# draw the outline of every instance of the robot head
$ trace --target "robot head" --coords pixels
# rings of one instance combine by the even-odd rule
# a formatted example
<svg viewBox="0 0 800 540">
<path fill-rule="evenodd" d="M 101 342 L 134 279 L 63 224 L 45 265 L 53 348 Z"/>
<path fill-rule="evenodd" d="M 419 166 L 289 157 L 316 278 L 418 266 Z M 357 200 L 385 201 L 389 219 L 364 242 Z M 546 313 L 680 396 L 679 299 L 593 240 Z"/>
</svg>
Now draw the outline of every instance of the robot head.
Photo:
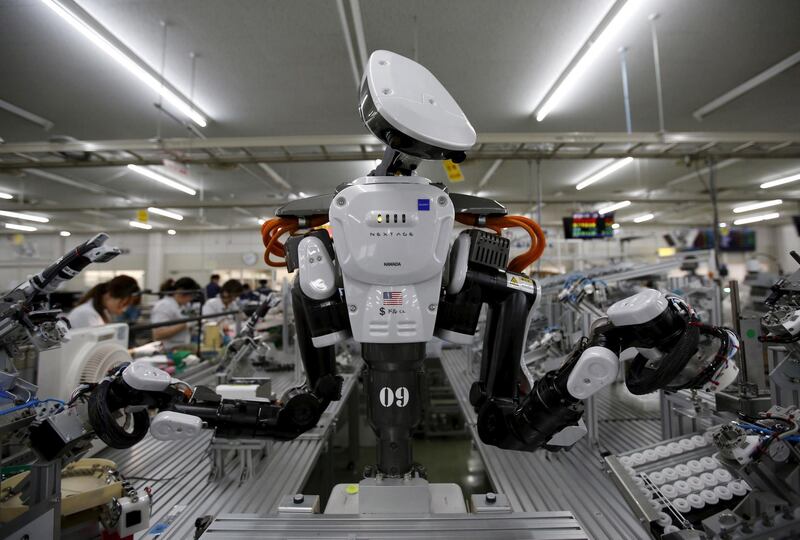
<svg viewBox="0 0 800 540">
<path fill-rule="evenodd" d="M 414 61 L 389 51 L 379 50 L 372 53 L 368 61 L 360 91 L 359 112 L 367 128 L 377 137 L 393 149 L 413 157 L 425 159 L 463 161 L 466 151 L 476 143 L 476 133 L 466 116 L 451 95 L 429 70 Z"/>
</svg>

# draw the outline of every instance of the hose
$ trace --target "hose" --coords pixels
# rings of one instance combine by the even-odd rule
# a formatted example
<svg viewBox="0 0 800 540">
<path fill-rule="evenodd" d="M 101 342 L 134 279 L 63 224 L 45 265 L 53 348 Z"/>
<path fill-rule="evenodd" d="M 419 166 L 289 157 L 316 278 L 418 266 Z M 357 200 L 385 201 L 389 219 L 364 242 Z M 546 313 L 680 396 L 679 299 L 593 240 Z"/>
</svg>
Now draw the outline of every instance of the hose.
<svg viewBox="0 0 800 540">
<path fill-rule="evenodd" d="M 291 235 L 301 228 L 297 217 L 292 217 L 286 218 L 282 217 L 278 217 L 266 221 L 261 227 L 261 233 L 263 242 L 265 247 L 264 260 L 266 264 L 272 267 L 286 267 L 285 257 L 286 255 L 284 244 L 280 241 L 280 237 L 287 233 Z M 321 226 L 328 222 L 328 215 L 314 215 L 309 218 L 307 228 L 313 228 Z M 278 259 L 285 259 L 283 260 L 273 260 L 270 255 L 274 255 Z"/>
<path fill-rule="evenodd" d="M 109 446 L 116 449 L 123 449 L 130 448 L 145 437 L 149 428 L 149 413 L 145 408 L 130 413 L 133 423 L 132 431 L 128 431 L 115 420 L 109 402 L 111 397 L 109 393 L 113 380 L 105 380 L 98 384 L 90 395 L 87 408 L 90 423 L 96 435 Z"/>
<path fill-rule="evenodd" d="M 477 214 L 457 213 L 455 217 L 457 222 L 470 226 L 484 226 L 498 233 L 504 228 L 519 227 L 527 232 L 531 240 L 531 245 L 528 250 L 514 258 L 508 265 L 508 270 L 519 273 L 523 271 L 534 262 L 540 258 L 546 246 L 546 237 L 540 225 L 531 219 L 520 215 L 498 216 L 487 217 L 484 225 L 479 225 Z"/>
</svg>

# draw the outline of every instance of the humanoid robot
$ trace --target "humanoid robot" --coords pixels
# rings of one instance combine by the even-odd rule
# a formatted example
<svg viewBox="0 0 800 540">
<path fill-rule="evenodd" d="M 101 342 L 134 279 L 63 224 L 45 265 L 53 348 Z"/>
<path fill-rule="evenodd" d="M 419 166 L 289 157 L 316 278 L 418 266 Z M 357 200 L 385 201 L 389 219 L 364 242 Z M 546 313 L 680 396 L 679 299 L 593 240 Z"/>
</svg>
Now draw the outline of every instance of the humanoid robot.
<svg viewBox="0 0 800 540">
<path fill-rule="evenodd" d="M 206 387 L 194 388 L 149 365 L 133 363 L 115 368 L 103 381 L 76 389 L 71 404 L 85 402 L 92 434 L 116 449 L 134 446 L 149 431 L 158 439 L 184 439 L 204 428 L 216 429 L 216 437 L 237 436 L 291 439 L 314 427 L 329 403 L 340 398 L 342 379 L 335 373 L 334 344 L 351 337 L 361 344 L 367 372 L 364 381 L 370 423 L 378 438 L 377 460 L 363 486 L 390 488 L 413 484 L 424 505 L 436 494 L 412 458 L 411 433 L 421 416 L 420 390 L 426 342 L 436 336 L 456 344 L 472 341 L 484 303 L 488 308 L 480 375 L 471 388 L 470 399 L 478 414 L 478 433 L 485 443 L 512 450 L 567 449 L 586 433 L 581 421 L 583 401 L 614 381 L 620 366 L 619 353 L 633 346 L 639 350 L 627 373 L 628 388 L 639 395 L 663 388 L 721 388 L 735 379 L 736 369 L 727 348 L 710 358 L 696 358 L 701 334 L 731 344 L 723 330 L 701 324 L 687 303 L 648 289 L 613 305 L 561 367 L 531 381 L 521 364 L 530 316 L 542 296 L 536 282 L 523 272 L 544 251 L 546 239 L 539 225 L 523 216 L 508 216 L 505 207 L 492 200 L 456 193 L 414 173 L 422 159 L 463 161 L 476 140 L 475 131 L 451 95 L 427 69 L 409 59 L 387 51 L 375 51 L 369 59 L 360 92 L 359 111 L 368 129 L 387 146 L 381 163 L 367 175 L 338 186 L 333 194 L 292 201 L 261 227 L 269 266 L 285 266 L 296 275 L 292 292 L 298 344 L 308 380 L 273 402 L 224 399 Z M 63 441 L 48 421 L 36 421 L 30 429 L 32 445 L 46 459 L 53 459 L 76 441 Z M 509 261 L 509 241 L 499 233 L 506 227 L 520 227 L 531 236 L 531 249 Z M 393 499 L 373 490 L 363 501 L 392 513 Z M 151 422 L 146 408 L 160 411 Z M 329 222 L 331 233 L 318 227 Z"/>
</svg>

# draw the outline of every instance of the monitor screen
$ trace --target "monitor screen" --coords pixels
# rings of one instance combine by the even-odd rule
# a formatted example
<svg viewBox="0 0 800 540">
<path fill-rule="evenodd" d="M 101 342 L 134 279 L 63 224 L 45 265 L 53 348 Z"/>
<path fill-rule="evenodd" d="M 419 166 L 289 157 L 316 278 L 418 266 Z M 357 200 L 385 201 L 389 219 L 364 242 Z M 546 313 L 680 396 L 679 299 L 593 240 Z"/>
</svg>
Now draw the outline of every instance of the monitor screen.
<svg viewBox="0 0 800 540">
<path fill-rule="evenodd" d="M 596 212 L 586 212 L 584 213 L 575 213 L 570 217 L 563 218 L 565 238 L 572 239 L 589 239 L 606 238 L 614 236 L 612 226 L 614 222 L 614 218 L 613 214 L 606 214 L 602 216 Z"/>
</svg>

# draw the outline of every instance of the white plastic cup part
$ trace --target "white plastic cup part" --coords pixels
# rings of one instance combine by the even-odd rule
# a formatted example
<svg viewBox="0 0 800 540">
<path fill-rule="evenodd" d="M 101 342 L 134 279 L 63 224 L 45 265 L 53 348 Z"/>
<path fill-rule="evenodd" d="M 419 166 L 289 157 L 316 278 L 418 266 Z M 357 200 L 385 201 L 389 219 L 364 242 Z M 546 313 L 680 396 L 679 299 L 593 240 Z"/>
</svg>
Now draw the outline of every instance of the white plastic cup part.
<svg viewBox="0 0 800 540">
<path fill-rule="evenodd" d="M 733 480 L 733 478 L 729 471 L 725 469 L 720 468 L 715 470 L 713 474 L 717 480 L 720 484 L 724 484 L 729 482 Z"/>
<path fill-rule="evenodd" d="M 732 481 L 726 485 L 733 495 L 738 496 L 743 496 L 747 493 L 747 489 L 738 481 Z"/>
<path fill-rule="evenodd" d="M 739 480 L 740 482 L 747 491 L 749 491 L 752 489 L 750 485 L 748 484 L 746 480 Z"/>
<path fill-rule="evenodd" d="M 705 469 L 701 462 L 697 460 L 691 460 L 686 464 L 693 474 L 698 474 L 702 473 Z"/>
<path fill-rule="evenodd" d="M 673 499 L 677 497 L 678 493 L 675 487 L 671 484 L 667 484 L 659 488 L 663 496 L 669 499 Z"/>
<path fill-rule="evenodd" d="M 639 491 L 648 498 L 652 498 L 653 494 L 648 486 L 644 485 L 640 485 L 642 486 L 639 486 Z"/>
<path fill-rule="evenodd" d="M 693 492 L 701 491 L 705 488 L 705 484 L 700 478 L 696 476 L 692 476 L 687 479 L 687 482 Z"/>
<path fill-rule="evenodd" d="M 630 456 L 621 456 L 619 459 L 620 463 L 626 468 L 631 466 L 632 464 L 632 460 Z"/>
<path fill-rule="evenodd" d="M 662 469 L 661 473 L 662 473 L 666 481 L 672 482 L 678 479 L 679 477 L 678 473 L 672 467 L 669 467 Z"/>
<path fill-rule="evenodd" d="M 716 470 L 717 466 L 716 460 L 710 456 L 705 456 L 700 459 L 700 462 L 707 471 Z"/>
<path fill-rule="evenodd" d="M 659 500 L 655 499 L 650 499 L 650 503 L 653 508 L 657 510 L 661 510 L 663 507 L 663 505 Z"/>
<path fill-rule="evenodd" d="M 644 479 L 638 476 L 634 476 L 633 479 L 634 483 L 638 486 L 643 486 L 644 484 Z"/>
<path fill-rule="evenodd" d="M 627 472 L 629 476 L 636 476 L 637 474 L 636 470 L 632 467 L 625 467 L 625 471 Z"/>
<path fill-rule="evenodd" d="M 653 449 L 648 449 L 644 450 L 643 455 L 646 461 L 649 462 L 658 461 L 659 457 L 658 453 Z"/>
<path fill-rule="evenodd" d="M 714 488 L 714 493 L 720 498 L 718 499 L 726 501 L 732 499 L 733 495 L 729 488 L 726 486 L 718 486 Z"/>
<path fill-rule="evenodd" d="M 679 498 L 672 499 L 672 503 L 676 510 L 682 513 L 685 513 L 691 511 L 691 506 L 688 501 L 684 498 Z"/>
<path fill-rule="evenodd" d="M 705 447 L 708 443 L 705 438 L 701 435 L 695 435 L 691 437 L 691 439 L 697 448 Z"/>
<path fill-rule="evenodd" d="M 692 472 L 690 468 L 685 464 L 679 464 L 675 466 L 675 470 L 678 474 L 680 477 L 685 478 L 691 476 Z"/>
<path fill-rule="evenodd" d="M 680 531 L 681 529 L 674 525 L 668 525 L 668 526 L 664 528 L 664 534 L 668 534 Z"/>
<path fill-rule="evenodd" d="M 677 491 L 679 495 L 687 495 L 692 492 L 692 490 L 687 482 L 683 480 L 679 480 L 673 484 Z"/>
<path fill-rule="evenodd" d="M 650 473 L 648 476 L 651 481 L 657 486 L 663 485 L 664 484 L 666 480 L 661 472 L 657 471 L 656 472 Z"/>
<path fill-rule="evenodd" d="M 659 446 L 655 447 L 656 454 L 661 458 L 665 458 L 670 456 L 670 452 L 666 445 L 657 445 Z"/>
<path fill-rule="evenodd" d="M 708 505 L 714 505 L 719 503 L 719 498 L 713 490 L 706 489 L 698 493 Z"/>
<path fill-rule="evenodd" d="M 666 527 L 672 524 L 673 521 L 671 516 L 665 512 L 661 511 L 663 512 L 659 512 L 657 523 L 662 527 Z"/>
<path fill-rule="evenodd" d="M 697 509 L 703 508 L 705 505 L 705 501 L 696 493 L 692 493 L 685 498 L 692 508 Z"/>
<path fill-rule="evenodd" d="M 646 463 L 646 460 L 644 456 L 641 452 L 636 452 L 630 455 L 630 457 L 632 462 L 635 466 L 642 465 Z"/>
<path fill-rule="evenodd" d="M 706 488 L 712 488 L 719 483 L 714 474 L 710 472 L 703 472 L 699 477 L 702 482 Z"/>
<path fill-rule="evenodd" d="M 669 449 L 670 454 L 675 455 L 681 454 L 683 452 L 683 448 L 676 442 L 671 442 L 667 445 L 668 451 Z"/>
<path fill-rule="evenodd" d="M 684 451 L 688 451 L 692 450 L 696 448 L 696 445 L 691 439 L 687 438 L 686 439 L 682 439 L 678 441 L 678 443 Z"/>
</svg>

